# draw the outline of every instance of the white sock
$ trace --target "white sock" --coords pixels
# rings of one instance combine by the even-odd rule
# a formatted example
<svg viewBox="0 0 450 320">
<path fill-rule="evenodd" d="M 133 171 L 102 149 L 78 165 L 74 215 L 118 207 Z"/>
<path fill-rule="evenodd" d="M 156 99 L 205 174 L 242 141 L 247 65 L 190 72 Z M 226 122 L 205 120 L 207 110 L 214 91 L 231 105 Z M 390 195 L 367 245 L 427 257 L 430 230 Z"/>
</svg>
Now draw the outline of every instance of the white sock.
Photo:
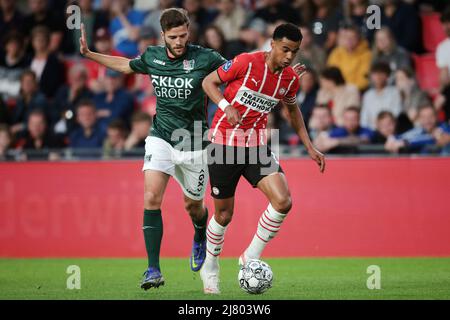
<svg viewBox="0 0 450 320">
<path fill-rule="evenodd" d="M 206 259 L 204 264 L 204 268 L 211 272 L 218 271 L 218 258 L 222 250 L 223 245 L 224 241 L 224 235 L 227 228 L 219 224 L 215 219 L 213 215 L 209 222 L 206 233 L 207 241 L 207 248 Z"/>
<path fill-rule="evenodd" d="M 275 237 L 280 228 L 282 223 L 286 216 L 287 215 L 276 211 L 269 202 L 268 207 L 261 216 L 259 220 L 257 229 L 255 234 L 251 243 L 245 252 L 245 256 L 250 259 L 259 259 L 265 247 L 270 240 Z"/>
</svg>

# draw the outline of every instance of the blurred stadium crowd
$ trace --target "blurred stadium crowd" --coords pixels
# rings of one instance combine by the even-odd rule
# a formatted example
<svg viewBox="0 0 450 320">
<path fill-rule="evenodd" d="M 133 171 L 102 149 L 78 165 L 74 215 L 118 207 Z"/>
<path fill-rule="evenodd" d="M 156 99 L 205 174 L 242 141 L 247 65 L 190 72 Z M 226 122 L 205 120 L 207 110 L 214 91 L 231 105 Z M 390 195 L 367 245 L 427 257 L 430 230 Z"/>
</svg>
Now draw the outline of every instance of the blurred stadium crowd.
<svg viewBox="0 0 450 320">
<path fill-rule="evenodd" d="M 89 47 L 99 53 L 135 57 L 148 46 L 161 43 L 159 17 L 162 10 L 174 6 L 186 8 L 191 18 L 191 42 L 215 49 L 228 59 L 243 52 L 270 50 L 270 37 L 277 24 L 287 21 L 298 24 L 304 37 L 296 62 L 307 65 L 307 73 L 302 77 L 298 100 L 308 129 L 317 147 L 326 153 L 389 153 L 450 154 L 450 1 L 378 0 L 299 0 L 295 1 L 271 0 L 82 0 L 75 1 L 53 0 L 0 0 L 0 160 L 57 159 L 71 156 L 113 158 L 127 156 L 143 156 L 144 141 L 155 114 L 156 98 L 149 78 L 142 75 L 125 76 L 79 56 L 79 30 L 66 28 L 67 6 L 75 3 L 81 8 L 82 22 L 86 25 Z M 290 150 L 301 149 L 299 139 L 290 126 L 288 113 L 282 108 L 276 108 L 269 121 L 269 127 L 279 129 L 280 144 L 290 146 Z M 380 7 L 381 29 L 368 28 L 366 8 L 373 3 Z M 208 107 L 209 122 L 217 107 L 211 102 Z"/>
</svg>

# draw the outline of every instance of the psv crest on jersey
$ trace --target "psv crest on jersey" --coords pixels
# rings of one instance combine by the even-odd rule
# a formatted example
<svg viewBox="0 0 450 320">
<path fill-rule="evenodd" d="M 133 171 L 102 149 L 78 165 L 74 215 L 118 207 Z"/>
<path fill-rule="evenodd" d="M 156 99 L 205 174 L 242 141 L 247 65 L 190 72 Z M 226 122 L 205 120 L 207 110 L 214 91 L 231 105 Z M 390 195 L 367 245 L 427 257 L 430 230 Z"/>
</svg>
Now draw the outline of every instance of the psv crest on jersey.
<svg viewBox="0 0 450 320">
<path fill-rule="evenodd" d="M 193 60 L 184 60 L 183 63 L 183 70 L 185 70 L 187 74 L 188 73 L 192 70 L 194 69 L 195 61 L 195 60 L 191 59 Z"/>
</svg>

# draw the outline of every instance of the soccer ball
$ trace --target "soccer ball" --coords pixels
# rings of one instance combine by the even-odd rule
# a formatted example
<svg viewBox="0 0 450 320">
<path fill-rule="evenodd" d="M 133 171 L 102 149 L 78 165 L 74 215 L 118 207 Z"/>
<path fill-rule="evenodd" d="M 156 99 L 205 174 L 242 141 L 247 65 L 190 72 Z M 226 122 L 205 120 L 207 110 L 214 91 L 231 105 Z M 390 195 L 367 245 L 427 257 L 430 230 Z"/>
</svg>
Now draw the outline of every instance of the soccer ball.
<svg viewBox="0 0 450 320">
<path fill-rule="evenodd" d="M 270 266 L 266 262 L 260 261 L 262 260 L 251 259 L 241 268 L 238 275 L 239 287 L 248 293 L 253 294 L 260 294 L 272 287 L 273 273 Z"/>
</svg>

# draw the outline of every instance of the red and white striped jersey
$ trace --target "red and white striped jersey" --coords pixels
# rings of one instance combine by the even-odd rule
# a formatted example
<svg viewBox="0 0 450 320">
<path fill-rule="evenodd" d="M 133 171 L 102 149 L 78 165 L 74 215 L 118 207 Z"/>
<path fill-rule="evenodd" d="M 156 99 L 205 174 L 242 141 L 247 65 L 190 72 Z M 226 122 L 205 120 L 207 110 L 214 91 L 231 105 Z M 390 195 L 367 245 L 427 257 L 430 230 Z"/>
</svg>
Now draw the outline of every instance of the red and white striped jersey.
<svg viewBox="0 0 450 320">
<path fill-rule="evenodd" d="M 233 146 L 249 147 L 266 144 L 267 138 L 266 132 L 267 116 L 278 103 L 282 100 L 288 103 L 296 103 L 296 93 L 299 88 L 299 77 L 291 66 L 285 68 L 279 73 L 272 73 L 265 61 L 265 52 L 260 52 L 241 54 L 229 61 L 217 70 L 219 76 L 222 81 L 227 83 L 224 93 L 225 99 L 240 112 L 242 119 L 242 125 L 231 126 L 227 120 L 224 112 L 220 108 L 216 111 L 209 134 L 210 140 L 215 143 Z"/>
</svg>

